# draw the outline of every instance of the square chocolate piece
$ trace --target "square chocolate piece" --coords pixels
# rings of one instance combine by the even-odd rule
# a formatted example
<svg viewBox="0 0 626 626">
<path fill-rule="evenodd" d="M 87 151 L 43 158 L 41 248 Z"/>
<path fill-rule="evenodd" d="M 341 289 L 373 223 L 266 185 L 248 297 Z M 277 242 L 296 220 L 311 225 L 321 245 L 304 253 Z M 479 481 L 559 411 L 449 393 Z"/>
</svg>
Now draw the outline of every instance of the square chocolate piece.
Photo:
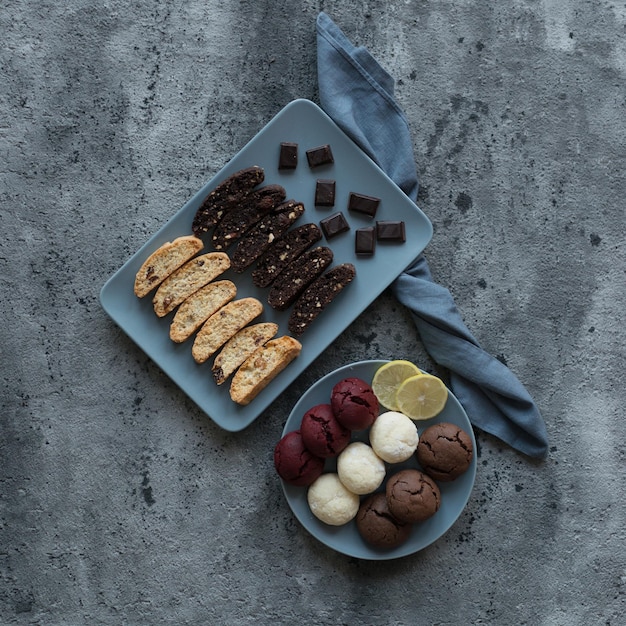
<svg viewBox="0 0 626 626">
<path fill-rule="evenodd" d="M 279 164 L 278 169 L 296 169 L 298 162 L 298 143 L 281 142 L 280 147 Z"/>
<path fill-rule="evenodd" d="M 320 179 L 316 181 L 315 202 L 315 206 L 334 206 L 335 202 L 335 190 L 336 180 L 326 180 Z"/>
<path fill-rule="evenodd" d="M 332 152 L 330 145 L 326 144 L 306 151 L 308 163 L 311 168 L 317 167 L 325 164 L 334 163 Z"/>
<path fill-rule="evenodd" d="M 375 251 L 376 235 L 374 227 L 365 227 L 355 230 L 355 253 L 358 255 L 373 255 Z"/>
<path fill-rule="evenodd" d="M 391 241 L 404 242 L 406 241 L 405 230 L 405 225 L 404 221 L 377 221 L 376 226 L 377 240 L 382 241 Z"/>
<path fill-rule="evenodd" d="M 362 194 L 352 192 L 349 197 L 348 208 L 349 210 L 363 213 L 374 218 L 381 200 L 378 198 Z"/>
<path fill-rule="evenodd" d="M 349 230 L 349 225 L 344 216 L 341 212 L 338 212 L 320 221 L 320 225 L 326 238 L 329 239 Z"/>
</svg>

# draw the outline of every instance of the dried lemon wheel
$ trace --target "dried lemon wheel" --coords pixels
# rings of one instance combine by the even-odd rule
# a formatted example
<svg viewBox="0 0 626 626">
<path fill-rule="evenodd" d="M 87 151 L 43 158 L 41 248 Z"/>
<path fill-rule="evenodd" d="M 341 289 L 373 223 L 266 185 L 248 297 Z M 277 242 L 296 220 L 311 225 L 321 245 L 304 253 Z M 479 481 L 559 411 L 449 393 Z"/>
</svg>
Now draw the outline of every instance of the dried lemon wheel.
<svg viewBox="0 0 626 626">
<path fill-rule="evenodd" d="M 442 380 L 435 376 L 428 374 L 421 374 L 406 379 L 401 383 L 396 395 L 398 410 L 414 420 L 427 420 L 437 415 L 444 409 L 448 396 L 448 391 Z"/>
<path fill-rule="evenodd" d="M 399 411 L 395 397 L 401 384 L 407 379 L 422 374 L 417 366 L 411 362 L 406 360 L 393 360 L 383 365 L 376 371 L 372 381 L 372 388 L 381 405 L 390 410 Z"/>
</svg>

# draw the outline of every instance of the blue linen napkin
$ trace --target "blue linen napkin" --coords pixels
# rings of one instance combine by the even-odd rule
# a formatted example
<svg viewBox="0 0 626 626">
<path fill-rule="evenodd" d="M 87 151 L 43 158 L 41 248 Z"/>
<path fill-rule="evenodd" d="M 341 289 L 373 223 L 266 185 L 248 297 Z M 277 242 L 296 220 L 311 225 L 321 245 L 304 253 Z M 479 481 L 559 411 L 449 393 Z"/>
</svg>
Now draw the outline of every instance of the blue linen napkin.
<svg viewBox="0 0 626 626">
<path fill-rule="evenodd" d="M 482 349 L 465 325 L 449 291 L 434 282 L 426 258 L 422 254 L 413 265 L 405 270 L 393 284 L 392 289 L 397 299 L 409 309 L 425 348 L 434 361 L 450 371 L 450 387 L 465 409 L 473 425 L 495 436 L 526 455 L 538 458 L 546 456 L 548 445 L 545 424 L 532 398 L 517 377 L 501 362 Z M 320 105 L 336 124 L 361 147 L 415 203 L 417 197 L 418 183 L 409 128 L 404 114 L 394 98 L 394 80 L 363 47 L 355 47 L 327 15 L 322 11 L 317 18 L 317 56 Z"/>
</svg>

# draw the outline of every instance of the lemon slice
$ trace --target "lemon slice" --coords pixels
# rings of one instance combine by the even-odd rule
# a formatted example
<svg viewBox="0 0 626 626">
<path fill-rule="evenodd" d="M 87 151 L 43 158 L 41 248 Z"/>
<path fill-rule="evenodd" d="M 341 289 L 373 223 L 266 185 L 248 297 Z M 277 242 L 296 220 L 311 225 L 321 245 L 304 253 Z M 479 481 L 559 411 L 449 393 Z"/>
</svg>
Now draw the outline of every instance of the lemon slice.
<svg viewBox="0 0 626 626">
<path fill-rule="evenodd" d="M 408 378 L 402 382 L 396 394 L 396 401 L 398 410 L 414 420 L 425 420 L 436 416 L 444 409 L 448 396 L 448 391 L 442 380 L 435 376 L 426 373 Z"/>
<path fill-rule="evenodd" d="M 393 360 L 383 365 L 376 371 L 372 381 L 372 388 L 381 405 L 390 410 L 397 411 L 396 394 L 402 382 L 411 377 L 421 375 L 421 372 L 417 366 L 411 362 L 406 360 Z"/>
</svg>

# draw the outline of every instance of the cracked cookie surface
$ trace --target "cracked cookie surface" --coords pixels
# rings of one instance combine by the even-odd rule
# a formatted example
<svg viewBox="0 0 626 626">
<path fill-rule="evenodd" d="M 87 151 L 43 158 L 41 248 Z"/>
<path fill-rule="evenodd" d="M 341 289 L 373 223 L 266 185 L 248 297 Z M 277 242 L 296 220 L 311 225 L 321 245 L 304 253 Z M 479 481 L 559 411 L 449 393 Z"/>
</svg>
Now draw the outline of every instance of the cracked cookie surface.
<svg viewBox="0 0 626 626">
<path fill-rule="evenodd" d="M 416 454 L 419 462 L 425 472 L 437 481 L 449 482 L 454 480 L 464 473 L 469 467 L 473 457 L 473 446 L 470 436 L 462 429 L 454 424 L 443 422 L 429 427 L 421 434 Z"/>
<path fill-rule="evenodd" d="M 433 479 L 425 473 L 415 469 L 405 469 L 396 473 L 388 480 L 385 490 L 388 506 L 393 516 L 402 523 L 411 524 L 423 521 L 431 517 L 439 510 L 441 502 L 441 494 L 439 488 Z"/>
</svg>

